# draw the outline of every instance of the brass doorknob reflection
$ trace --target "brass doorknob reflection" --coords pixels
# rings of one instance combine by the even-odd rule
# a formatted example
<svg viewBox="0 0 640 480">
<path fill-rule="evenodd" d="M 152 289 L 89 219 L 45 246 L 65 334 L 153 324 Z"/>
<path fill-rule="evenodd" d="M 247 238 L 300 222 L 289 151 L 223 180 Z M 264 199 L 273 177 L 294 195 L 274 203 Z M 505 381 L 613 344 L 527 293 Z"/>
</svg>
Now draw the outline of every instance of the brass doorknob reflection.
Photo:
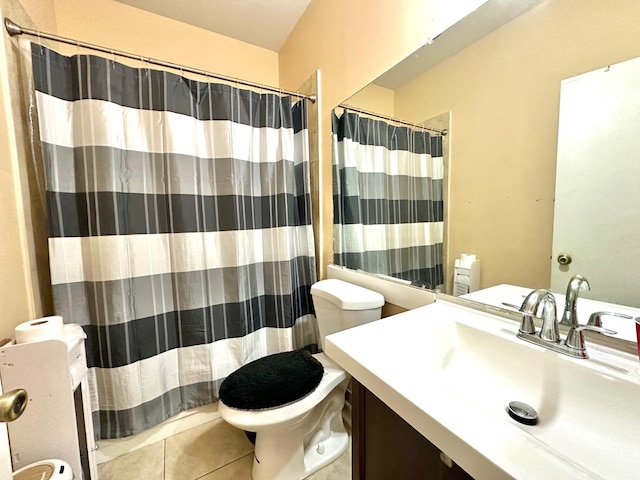
<svg viewBox="0 0 640 480">
<path fill-rule="evenodd" d="M 20 417 L 26 408 L 28 400 L 28 395 L 26 390 L 22 389 L 15 389 L 0 396 L 0 422 L 10 422 L 15 420 Z"/>
<path fill-rule="evenodd" d="M 572 257 L 568 254 L 562 253 L 560 254 L 559 254 L 557 258 L 557 262 L 561 265 L 569 265 L 572 261 Z"/>
</svg>

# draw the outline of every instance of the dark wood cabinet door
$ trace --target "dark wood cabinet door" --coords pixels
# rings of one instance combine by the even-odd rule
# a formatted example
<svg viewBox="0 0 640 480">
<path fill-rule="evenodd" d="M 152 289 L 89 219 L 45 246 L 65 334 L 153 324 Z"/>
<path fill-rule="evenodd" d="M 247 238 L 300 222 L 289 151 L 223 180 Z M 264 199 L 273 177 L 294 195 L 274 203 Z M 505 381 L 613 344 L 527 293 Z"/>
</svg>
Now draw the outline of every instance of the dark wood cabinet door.
<svg viewBox="0 0 640 480">
<path fill-rule="evenodd" d="M 406 422 L 377 397 L 353 378 L 352 383 L 353 476 L 353 480 L 474 480 L 454 462 L 450 468 L 441 459 L 441 451 Z"/>
</svg>

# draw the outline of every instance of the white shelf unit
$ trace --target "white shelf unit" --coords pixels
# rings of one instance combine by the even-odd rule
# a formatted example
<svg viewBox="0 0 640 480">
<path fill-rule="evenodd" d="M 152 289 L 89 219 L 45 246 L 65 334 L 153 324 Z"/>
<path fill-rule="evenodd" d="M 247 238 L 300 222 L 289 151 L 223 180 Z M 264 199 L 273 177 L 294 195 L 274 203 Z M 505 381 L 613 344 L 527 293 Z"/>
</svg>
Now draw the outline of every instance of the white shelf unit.
<svg viewBox="0 0 640 480">
<path fill-rule="evenodd" d="M 75 338 L 63 340 L 49 340 L 18 344 L 12 342 L 0 348 L 0 378 L 4 392 L 20 387 L 27 390 L 29 398 L 27 408 L 21 417 L 7 425 L 8 429 L 13 470 L 17 470 L 32 463 L 51 458 L 63 460 L 69 464 L 77 480 L 98 480 L 97 467 L 94 456 L 95 443 L 87 381 L 87 369 L 84 339 Z"/>
</svg>

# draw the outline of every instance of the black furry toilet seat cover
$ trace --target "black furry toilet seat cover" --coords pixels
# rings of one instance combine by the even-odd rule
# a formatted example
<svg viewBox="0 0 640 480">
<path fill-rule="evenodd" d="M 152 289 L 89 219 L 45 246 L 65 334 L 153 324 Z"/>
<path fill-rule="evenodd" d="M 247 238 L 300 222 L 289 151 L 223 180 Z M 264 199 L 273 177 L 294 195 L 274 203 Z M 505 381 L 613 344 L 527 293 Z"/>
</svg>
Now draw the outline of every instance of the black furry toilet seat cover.
<svg viewBox="0 0 640 480">
<path fill-rule="evenodd" d="M 319 384 L 323 376 L 324 366 L 306 350 L 296 350 L 269 355 L 246 364 L 228 376 L 221 384 L 219 394 L 223 403 L 230 407 L 245 410 L 254 410 L 272 408 L 296 401 L 312 392 Z"/>
</svg>

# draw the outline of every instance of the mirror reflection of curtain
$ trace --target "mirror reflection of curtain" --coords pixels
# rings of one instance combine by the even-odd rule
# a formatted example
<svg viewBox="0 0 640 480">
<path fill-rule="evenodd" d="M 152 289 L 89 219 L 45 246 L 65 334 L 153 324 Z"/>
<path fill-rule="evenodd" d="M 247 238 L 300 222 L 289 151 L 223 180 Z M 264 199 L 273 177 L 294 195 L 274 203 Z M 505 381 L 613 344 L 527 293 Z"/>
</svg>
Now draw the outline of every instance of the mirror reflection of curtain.
<svg viewBox="0 0 640 480">
<path fill-rule="evenodd" d="M 332 118 L 333 148 L 334 254 L 334 264 L 390 276 L 433 289 L 443 284 L 443 172 L 442 137 L 425 131 L 392 124 L 345 110 L 339 117 L 334 111 Z"/>
<path fill-rule="evenodd" d="M 87 334 L 87 361 L 98 438 L 114 438 L 138 433 L 183 410 L 217 401 L 220 382 L 231 372 L 251 360 L 273 353 L 300 347 L 317 348 L 317 333 L 309 289 L 316 279 L 311 213 L 306 101 L 294 103 L 291 98 L 242 90 L 231 86 L 190 80 L 170 72 L 130 67 L 105 58 L 87 55 L 64 56 L 38 45 L 32 45 L 32 60 L 42 148 L 45 161 L 51 274 L 56 313 L 68 323 L 79 323 Z"/>
</svg>

